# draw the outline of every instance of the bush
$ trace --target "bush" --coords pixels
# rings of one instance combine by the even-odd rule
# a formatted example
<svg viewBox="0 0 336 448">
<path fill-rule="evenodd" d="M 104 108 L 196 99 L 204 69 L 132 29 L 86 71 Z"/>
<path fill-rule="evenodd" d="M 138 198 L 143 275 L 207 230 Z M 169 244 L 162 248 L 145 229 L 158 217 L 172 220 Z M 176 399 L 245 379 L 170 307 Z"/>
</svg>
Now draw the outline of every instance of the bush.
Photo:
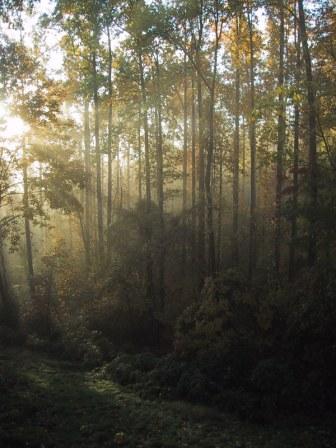
<svg viewBox="0 0 336 448">
<path fill-rule="evenodd" d="M 24 336 L 19 328 L 14 329 L 8 326 L 4 325 L 0 325 L 0 344 L 4 345 L 6 347 L 12 346 L 21 345 L 23 344 L 25 339 Z"/>
<path fill-rule="evenodd" d="M 215 400 L 215 403 L 219 408 L 231 413 L 235 413 L 239 415 L 240 418 L 251 420 L 256 420 L 256 411 L 258 407 L 258 401 L 254 394 L 241 388 L 236 389 L 231 389 L 225 390 L 218 394 Z"/>
<path fill-rule="evenodd" d="M 135 357 L 135 364 L 138 370 L 146 373 L 151 371 L 155 369 L 159 362 L 159 358 L 154 355 L 153 354 L 148 352 L 144 352 L 144 353 L 137 354 Z"/>
<path fill-rule="evenodd" d="M 242 391 L 249 395 L 248 405 L 242 413 L 249 414 L 250 406 L 255 406 L 253 415 L 261 420 L 276 413 L 280 410 L 324 410 L 336 408 L 336 388 L 334 380 L 336 373 L 336 303 L 334 299 L 336 291 L 336 274 L 316 268 L 312 271 L 304 272 L 296 279 L 295 283 L 271 288 L 267 285 L 262 289 L 247 288 L 235 273 L 231 281 L 226 274 L 218 279 L 207 281 L 202 292 L 201 300 L 190 307 L 182 314 L 177 323 L 175 341 L 175 350 L 183 360 L 196 366 L 202 374 L 218 384 L 222 389 L 233 392 L 224 401 L 233 402 L 229 407 L 238 408 L 238 403 L 234 404 L 235 391 Z"/>
<path fill-rule="evenodd" d="M 184 358 L 188 360 L 193 359 L 201 370 L 217 382 L 225 383 L 229 388 L 234 383 L 240 383 L 247 381 L 250 371 L 254 367 L 257 354 L 260 349 L 258 345 L 262 338 L 264 330 L 258 324 L 257 318 L 258 314 L 258 302 L 253 292 L 249 294 L 238 280 L 226 283 L 228 277 L 225 275 L 218 280 L 212 281 L 208 280 L 203 290 L 200 302 L 189 307 L 181 316 L 177 323 L 175 348 L 177 352 Z"/>
<path fill-rule="evenodd" d="M 103 366 L 103 375 L 112 379 L 122 385 L 126 385 L 138 383 L 144 381 L 144 374 L 138 368 L 138 364 L 137 359 L 135 355 L 130 355 L 121 353 L 116 356 L 113 360 Z"/>
<path fill-rule="evenodd" d="M 152 371 L 150 376 L 155 383 L 159 384 L 163 387 L 175 388 L 179 381 L 181 376 L 187 367 L 186 363 L 179 360 L 172 353 L 162 358 L 158 363 L 153 371 Z"/>
<path fill-rule="evenodd" d="M 198 369 L 189 368 L 183 371 L 177 384 L 176 391 L 178 396 L 194 402 L 208 403 L 218 389 L 215 384 L 210 382 L 208 378 Z"/>
<path fill-rule="evenodd" d="M 12 300 L 14 299 L 4 301 L 0 295 L 0 326 L 6 326 L 10 328 L 16 329 L 18 328 L 20 323 L 19 320 L 19 311 L 18 306 L 15 300 Z"/>
<path fill-rule="evenodd" d="M 276 358 L 270 358 L 272 359 L 261 360 L 253 371 L 251 377 L 251 383 L 252 387 L 257 393 L 262 395 L 273 394 L 280 394 L 288 384 L 290 381 L 289 377 L 290 375 L 290 371 L 289 367 L 285 364 L 280 363 Z"/>
</svg>

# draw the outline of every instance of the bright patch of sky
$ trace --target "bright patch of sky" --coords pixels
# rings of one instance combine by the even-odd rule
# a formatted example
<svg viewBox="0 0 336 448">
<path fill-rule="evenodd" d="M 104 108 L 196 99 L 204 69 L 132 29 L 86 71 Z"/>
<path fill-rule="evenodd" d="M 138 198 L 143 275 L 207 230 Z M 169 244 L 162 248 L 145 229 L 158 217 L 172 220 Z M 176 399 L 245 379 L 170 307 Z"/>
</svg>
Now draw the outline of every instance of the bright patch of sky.
<svg viewBox="0 0 336 448">
<path fill-rule="evenodd" d="M 22 41 L 29 48 L 34 48 L 35 43 L 34 38 L 38 30 L 38 23 L 42 15 L 46 15 L 50 16 L 52 14 L 55 4 L 53 1 L 47 0 L 39 0 L 41 1 L 35 4 L 32 15 L 25 12 L 21 13 L 22 25 L 22 29 L 21 30 L 8 26 L 8 24 L 1 24 L 1 32 L 8 36 L 11 40 L 18 41 Z M 64 79 L 64 76 L 62 72 L 63 58 L 63 53 L 60 47 L 59 42 L 62 35 L 60 31 L 51 26 L 43 29 L 43 34 L 38 38 L 43 40 L 38 45 L 45 60 L 45 64 L 48 75 L 55 79 Z"/>
<path fill-rule="evenodd" d="M 22 136 L 29 131 L 29 127 L 20 117 L 11 115 L 8 107 L 5 102 L 0 102 L 0 138 L 8 143 Z"/>
</svg>

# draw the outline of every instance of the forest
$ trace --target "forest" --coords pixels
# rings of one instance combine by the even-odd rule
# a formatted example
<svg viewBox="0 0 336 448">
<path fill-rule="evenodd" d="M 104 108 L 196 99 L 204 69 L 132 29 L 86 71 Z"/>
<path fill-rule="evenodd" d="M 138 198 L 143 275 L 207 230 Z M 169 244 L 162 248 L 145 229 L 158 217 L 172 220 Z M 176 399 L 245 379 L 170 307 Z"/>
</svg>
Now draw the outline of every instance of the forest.
<svg viewBox="0 0 336 448">
<path fill-rule="evenodd" d="M 336 376 L 336 5 L 334 0 L 0 0 L 0 447 L 70 448 L 75 447 L 327 448 L 335 446 Z"/>
</svg>

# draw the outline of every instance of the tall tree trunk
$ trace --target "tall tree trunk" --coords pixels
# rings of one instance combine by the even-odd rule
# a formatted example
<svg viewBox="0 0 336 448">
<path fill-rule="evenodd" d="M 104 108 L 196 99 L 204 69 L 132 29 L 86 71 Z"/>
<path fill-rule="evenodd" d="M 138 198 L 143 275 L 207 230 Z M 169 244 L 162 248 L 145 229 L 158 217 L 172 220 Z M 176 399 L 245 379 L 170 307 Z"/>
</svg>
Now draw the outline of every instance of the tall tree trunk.
<svg viewBox="0 0 336 448">
<path fill-rule="evenodd" d="M 300 111 L 299 104 L 296 102 L 294 106 L 294 137 L 293 160 L 293 194 L 292 198 L 293 206 L 291 220 L 291 233 L 289 253 L 289 278 L 292 279 L 294 275 L 296 262 L 296 252 L 297 230 L 298 194 L 299 187 L 298 180 L 299 156 L 299 138 L 300 116 Z M 295 14 L 295 35 L 296 57 L 296 70 L 295 75 L 296 85 L 298 89 L 300 81 L 301 56 L 300 41 L 300 31 L 297 23 L 297 19 Z"/>
<path fill-rule="evenodd" d="M 236 30 L 237 48 L 235 78 L 235 125 L 234 144 L 233 167 L 233 188 L 232 195 L 233 202 L 232 231 L 232 260 L 234 266 L 239 264 L 238 228 L 239 202 L 239 164 L 240 142 L 240 128 L 239 130 L 240 122 L 240 70 L 239 66 L 240 62 L 240 17 L 238 13 L 236 15 Z"/>
<path fill-rule="evenodd" d="M 111 43 L 110 30 L 107 26 L 108 44 L 108 91 L 109 95 L 108 112 L 108 135 L 107 144 L 108 162 L 107 185 L 107 243 L 108 257 L 110 256 L 111 244 L 111 240 L 112 210 L 112 162 L 113 158 L 112 153 L 112 96 L 113 92 L 112 87 L 112 54 Z"/>
<path fill-rule="evenodd" d="M 204 148 L 203 125 L 203 112 L 202 89 L 201 79 L 198 74 L 197 83 L 198 109 L 198 137 L 199 159 L 199 165 L 198 169 L 199 173 L 198 184 L 199 196 L 198 219 L 198 254 L 199 276 L 200 284 L 203 284 L 205 273 L 205 201 L 204 178 Z"/>
<path fill-rule="evenodd" d="M 3 242 L 4 241 L 0 240 L 0 300 L 5 307 L 10 301 L 10 297 L 8 284 L 7 277 L 7 272 L 5 264 L 5 259 L 3 251 Z M 0 205 L 1 203 L 1 197 L 0 199 Z"/>
<path fill-rule="evenodd" d="M 252 11 L 252 7 L 249 0 L 248 5 L 248 22 L 249 36 L 250 58 L 250 65 L 249 69 L 250 73 L 250 113 L 249 122 L 250 153 L 251 167 L 250 180 L 251 184 L 250 188 L 251 192 L 250 203 L 250 218 L 249 241 L 249 278 L 252 279 L 254 272 L 257 260 L 256 234 L 257 226 L 257 218 L 256 214 L 257 210 L 256 181 L 256 120 L 254 116 L 255 102 L 255 72 L 254 51 L 253 32 Z"/>
<path fill-rule="evenodd" d="M 191 125 L 192 129 L 191 138 L 191 149 L 192 177 L 191 193 L 192 207 L 191 213 L 192 225 L 192 264 L 194 267 L 196 260 L 196 121 L 195 98 L 195 77 L 193 72 L 192 77 L 191 107 Z"/>
<path fill-rule="evenodd" d="M 222 21 L 220 24 L 219 9 L 219 5 L 218 0 L 215 1 L 216 6 L 215 17 L 215 35 L 216 40 L 215 44 L 212 80 L 210 88 L 209 113 L 209 136 L 207 160 L 205 179 L 205 187 L 207 203 L 207 222 L 208 244 L 208 273 L 210 277 L 214 276 L 216 269 L 215 238 L 213 224 L 213 208 L 212 185 L 211 178 L 213 166 L 213 158 L 215 142 L 214 135 L 214 116 L 215 94 L 217 71 L 217 65 L 219 42 L 222 31 Z"/>
<path fill-rule="evenodd" d="M 28 175 L 28 168 L 27 166 L 28 162 L 26 156 L 25 142 L 23 142 L 23 197 L 24 219 L 25 230 L 26 252 L 26 256 L 28 279 L 28 283 L 31 297 L 33 297 L 35 292 L 34 281 L 34 271 L 33 260 L 32 245 L 30 223 L 30 217 L 29 198 Z"/>
<path fill-rule="evenodd" d="M 146 197 L 146 212 L 149 216 L 151 212 L 151 185 L 150 164 L 149 143 L 148 122 L 147 103 L 147 99 L 144 76 L 144 70 L 141 50 L 139 50 L 138 57 L 139 61 L 140 84 L 142 96 L 142 111 L 143 115 L 144 137 L 145 163 L 145 175 Z M 154 295 L 153 272 L 152 247 L 152 226 L 150 221 L 148 218 L 146 229 L 146 300 L 150 310 L 153 327 L 154 335 L 156 335 L 156 328 L 154 316 Z"/>
<path fill-rule="evenodd" d="M 183 170 L 182 179 L 183 183 L 182 190 L 182 206 L 183 228 L 184 236 L 182 246 L 182 263 L 183 279 L 184 277 L 185 268 L 186 260 L 186 231 L 185 233 L 186 225 L 187 201 L 187 168 L 188 146 L 187 148 L 188 141 L 187 132 L 188 134 L 187 117 L 188 110 L 187 105 L 187 62 L 186 51 L 184 54 L 184 69 L 183 88 L 184 92 L 183 99 L 183 156 Z M 186 44 L 186 30 L 185 32 L 185 46 Z"/>
<path fill-rule="evenodd" d="M 241 206 L 245 213 L 246 201 L 245 195 L 246 183 L 246 137 L 245 118 L 243 114 L 242 121 L 242 143 L 241 141 L 242 151 L 242 193 Z"/>
<path fill-rule="evenodd" d="M 96 184 L 97 206 L 98 239 L 98 260 L 104 260 L 104 244 L 103 221 L 103 206 L 102 199 L 101 164 L 100 141 L 99 133 L 100 129 L 99 102 L 98 96 L 97 73 L 96 50 L 94 50 L 92 56 L 93 80 L 93 92 L 95 115 L 95 123 L 94 127 L 95 141 L 96 163 Z"/>
<path fill-rule="evenodd" d="M 117 135 L 116 140 L 116 191 L 115 195 L 117 208 L 118 212 L 120 212 L 121 206 L 121 177 L 120 160 L 119 135 Z"/>
<path fill-rule="evenodd" d="M 142 106 L 143 120 L 145 147 L 145 173 L 146 193 L 147 209 L 150 210 L 151 206 L 151 182 L 150 167 L 149 144 L 148 122 L 147 103 L 147 98 L 145 86 L 143 65 L 142 54 L 140 50 L 139 55 L 139 64 L 140 80 L 140 84 L 142 96 Z"/>
<path fill-rule="evenodd" d="M 130 169 L 130 144 L 128 144 L 127 147 L 127 152 L 126 156 L 127 160 L 127 194 L 126 199 L 127 197 L 126 204 L 127 208 L 130 209 L 130 201 L 131 193 L 130 188 L 131 188 Z"/>
<path fill-rule="evenodd" d="M 89 109 L 89 103 L 86 98 L 84 101 L 84 162 L 86 179 L 85 194 L 85 208 L 84 212 L 85 232 L 85 237 L 87 244 L 87 263 L 89 268 L 91 262 L 91 243 L 92 233 L 91 228 L 92 216 L 91 199 L 92 195 L 91 176 L 91 162 L 90 139 Z"/>
<path fill-rule="evenodd" d="M 318 189 L 317 184 L 317 154 L 316 131 L 316 95 L 312 71 L 311 57 L 308 44 L 308 40 L 306 28 L 305 14 L 303 4 L 303 0 L 298 0 L 299 16 L 299 20 L 301 35 L 303 53 L 303 57 L 305 62 L 306 78 L 307 83 L 308 115 L 309 128 L 308 132 L 309 138 L 309 190 L 310 194 L 309 215 L 308 256 L 308 263 L 311 267 L 315 264 L 317 256 L 317 243 L 316 214 Z"/>
<path fill-rule="evenodd" d="M 139 117 L 139 122 L 137 131 L 138 135 L 138 200 L 141 201 L 142 199 L 142 158 L 141 137 L 141 103 L 139 100 L 139 113 L 138 111 Z"/>
<path fill-rule="evenodd" d="M 164 310 L 165 302 L 165 254 L 165 235 L 164 212 L 164 184 L 163 161 L 162 123 L 162 111 L 160 89 L 160 68 L 158 59 L 156 59 L 156 78 L 157 86 L 156 84 L 157 96 L 157 137 L 158 135 L 157 144 L 157 193 L 159 212 L 159 231 L 160 235 L 159 240 L 159 286 L 158 290 L 159 294 L 159 309 L 161 312 Z"/>
<path fill-rule="evenodd" d="M 220 150 L 219 173 L 219 189 L 218 202 L 219 200 L 218 208 L 218 212 L 217 235 L 217 265 L 219 271 L 221 266 L 222 243 L 222 225 L 223 203 L 223 148 L 224 147 L 220 146 Z"/>
<path fill-rule="evenodd" d="M 214 110 L 215 90 L 213 85 L 210 94 L 209 117 L 209 142 L 208 149 L 206 170 L 205 177 L 205 186 L 207 205 L 207 222 L 208 244 L 208 275 L 213 276 L 216 270 L 215 255 L 214 230 L 213 229 L 213 202 L 211 186 L 211 172 L 213 160 L 214 144 Z"/>
<path fill-rule="evenodd" d="M 284 9 L 283 0 L 281 0 L 279 6 L 280 23 L 279 32 L 279 61 L 278 84 L 279 93 L 278 98 L 279 105 L 278 106 L 278 126 L 277 149 L 276 187 L 275 210 L 275 234 L 274 259 L 276 272 L 279 273 L 280 267 L 280 261 L 281 225 L 282 203 L 283 170 L 283 158 L 285 142 L 285 115 L 284 82 Z"/>
<path fill-rule="evenodd" d="M 203 96 L 202 91 L 201 60 L 201 54 L 203 35 L 203 0 L 200 0 L 199 26 L 198 29 L 198 39 L 196 47 L 197 80 L 197 91 L 198 113 L 198 148 L 199 154 L 198 177 L 198 227 L 198 266 L 199 286 L 202 287 L 206 273 L 205 264 L 205 169 L 204 150 L 205 152 L 204 125 Z"/>
</svg>

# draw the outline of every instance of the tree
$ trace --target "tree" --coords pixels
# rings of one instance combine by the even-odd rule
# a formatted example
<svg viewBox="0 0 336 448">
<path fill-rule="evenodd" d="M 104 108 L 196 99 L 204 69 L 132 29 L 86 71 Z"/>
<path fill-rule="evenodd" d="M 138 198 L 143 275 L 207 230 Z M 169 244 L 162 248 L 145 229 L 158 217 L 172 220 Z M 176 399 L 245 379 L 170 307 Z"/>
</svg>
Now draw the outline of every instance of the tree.
<svg viewBox="0 0 336 448">
<path fill-rule="evenodd" d="M 303 0 L 298 0 L 299 24 L 301 33 L 303 56 L 305 62 L 307 98 L 309 109 L 308 113 L 309 129 L 308 131 L 309 135 L 309 193 L 310 197 L 309 202 L 309 226 L 310 224 L 308 239 L 308 262 L 311 266 L 315 264 L 317 256 L 317 223 L 316 214 L 318 187 L 317 182 L 317 154 L 316 131 L 316 95 L 313 77 L 310 51 L 309 50 L 305 14 L 303 4 Z"/>
</svg>

